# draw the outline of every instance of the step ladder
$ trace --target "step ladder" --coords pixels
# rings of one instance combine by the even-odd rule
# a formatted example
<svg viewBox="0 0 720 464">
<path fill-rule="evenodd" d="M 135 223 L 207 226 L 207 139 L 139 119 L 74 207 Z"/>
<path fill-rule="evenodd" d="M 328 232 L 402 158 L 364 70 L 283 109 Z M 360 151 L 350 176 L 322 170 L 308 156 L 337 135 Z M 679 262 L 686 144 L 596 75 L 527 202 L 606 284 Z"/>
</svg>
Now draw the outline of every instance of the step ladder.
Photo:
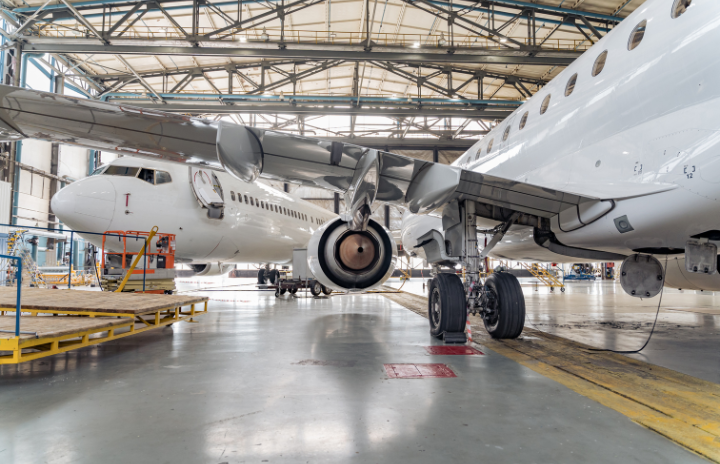
<svg viewBox="0 0 720 464">
<path fill-rule="evenodd" d="M 24 238 L 24 234 L 28 230 L 14 230 L 9 235 L 7 245 L 7 254 L 13 256 L 21 258 L 23 267 L 23 277 L 28 276 L 30 280 L 30 285 L 39 288 L 45 288 L 47 285 L 43 276 L 26 245 Z M 8 270 L 10 271 L 8 277 L 10 283 L 15 283 L 16 268 L 15 261 L 9 260 Z"/>
<path fill-rule="evenodd" d="M 557 287 L 563 292 L 565 291 L 565 286 L 561 281 L 546 268 L 537 263 L 527 264 L 529 263 L 520 262 L 521 266 L 527 270 L 544 285 L 552 291 Z"/>
</svg>

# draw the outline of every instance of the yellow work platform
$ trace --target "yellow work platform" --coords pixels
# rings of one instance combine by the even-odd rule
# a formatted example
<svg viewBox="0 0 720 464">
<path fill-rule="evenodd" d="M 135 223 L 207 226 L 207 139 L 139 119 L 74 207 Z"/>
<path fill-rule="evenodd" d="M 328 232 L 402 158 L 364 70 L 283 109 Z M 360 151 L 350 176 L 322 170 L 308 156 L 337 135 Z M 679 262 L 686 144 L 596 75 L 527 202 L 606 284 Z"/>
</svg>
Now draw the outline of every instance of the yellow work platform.
<svg viewBox="0 0 720 464">
<path fill-rule="evenodd" d="M 19 337 L 14 336 L 15 315 L 5 315 L 15 311 L 16 288 L 0 287 L 0 330 L 14 333 L 0 332 L 0 364 L 16 364 L 120 338 L 196 317 L 207 312 L 208 297 L 133 293 L 118 293 L 91 291 L 23 288 L 21 299 L 21 313 L 28 314 L 21 317 L 21 333 Z M 204 303 L 203 310 L 196 310 L 196 304 Z M 39 316 L 39 314 L 48 314 L 57 316 Z"/>
</svg>

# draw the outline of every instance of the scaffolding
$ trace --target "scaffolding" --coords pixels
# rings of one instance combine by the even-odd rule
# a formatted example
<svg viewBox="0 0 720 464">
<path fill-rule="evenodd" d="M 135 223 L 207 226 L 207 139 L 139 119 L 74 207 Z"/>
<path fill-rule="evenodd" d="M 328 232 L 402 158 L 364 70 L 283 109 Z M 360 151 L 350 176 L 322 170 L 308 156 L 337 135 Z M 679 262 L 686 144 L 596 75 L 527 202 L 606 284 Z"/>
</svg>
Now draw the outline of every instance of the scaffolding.
<svg viewBox="0 0 720 464">
<path fill-rule="evenodd" d="M 23 277 L 28 276 L 30 280 L 30 286 L 40 288 L 46 288 L 47 284 L 42 273 L 35 262 L 24 238 L 24 234 L 28 231 L 20 229 L 10 232 L 8 237 L 7 248 L 7 255 L 22 259 Z M 11 285 L 15 284 L 16 265 L 8 262 L 7 273 L 7 282 Z"/>
</svg>

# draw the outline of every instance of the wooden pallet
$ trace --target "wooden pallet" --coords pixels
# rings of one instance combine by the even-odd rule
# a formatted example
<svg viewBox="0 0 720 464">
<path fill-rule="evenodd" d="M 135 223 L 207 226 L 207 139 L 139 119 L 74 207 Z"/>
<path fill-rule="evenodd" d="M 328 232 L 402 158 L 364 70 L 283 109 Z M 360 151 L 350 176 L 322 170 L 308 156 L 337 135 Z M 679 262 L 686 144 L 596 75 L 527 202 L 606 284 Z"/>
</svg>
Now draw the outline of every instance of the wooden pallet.
<svg viewBox="0 0 720 464">
<path fill-rule="evenodd" d="M 161 310 L 207 302 L 208 298 L 191 295 L 172 295 L 133 293 L 122 293 L 60 289 L 23 288 L 21 296 L 21 312 L 83 315 L 106 316 L 130 316 L 151 313 Z M 15 311 L 16 299 L 16 289 L 11 287 L 0 287 L 0 311 Z"/>
<path fill-rule="evenodd" d="M 23 288 L 21 298 L 21 314 L 31 313 L 21 316 L 21 332 L 29 332 L 16 337 L 14 333 L 0 332 L 0 364 L 16 364 L 120 338 L 182 321 L 192 322 L 195 317 L 207 313 L 208 298 L 196 296 L 98 292 L 93 291 Z M 15 310 L 16 288 L 0 288 L 0 330 L 14 331 L 16 315 L 2 315 Z M 203 310 L 196 310 L 196 304 L 204 303 Z M 51 314 L 58 317 L 38 315 L 39 314 Z"/>
</svg>

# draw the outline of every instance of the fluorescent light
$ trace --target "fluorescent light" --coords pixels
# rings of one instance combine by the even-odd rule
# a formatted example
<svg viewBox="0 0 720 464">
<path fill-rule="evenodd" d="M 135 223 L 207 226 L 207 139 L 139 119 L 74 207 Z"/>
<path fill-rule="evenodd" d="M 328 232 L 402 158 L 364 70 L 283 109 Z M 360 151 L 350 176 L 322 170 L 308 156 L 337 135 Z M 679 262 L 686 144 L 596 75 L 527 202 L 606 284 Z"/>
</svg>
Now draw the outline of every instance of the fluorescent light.
<svg viewBox="0 0 720 464">
<path fill-rule="evenodd" d="M 500 41 L 502 43 L 506 43 L 507 41 L 507 39 L 505 38 L 501 38 Z"/>
<path fill-rule="evenodd" d="M 421 44 L 419 42 L 415 42 L 412 46 L 414 48 L 419 48 Z"/>
</svg>

